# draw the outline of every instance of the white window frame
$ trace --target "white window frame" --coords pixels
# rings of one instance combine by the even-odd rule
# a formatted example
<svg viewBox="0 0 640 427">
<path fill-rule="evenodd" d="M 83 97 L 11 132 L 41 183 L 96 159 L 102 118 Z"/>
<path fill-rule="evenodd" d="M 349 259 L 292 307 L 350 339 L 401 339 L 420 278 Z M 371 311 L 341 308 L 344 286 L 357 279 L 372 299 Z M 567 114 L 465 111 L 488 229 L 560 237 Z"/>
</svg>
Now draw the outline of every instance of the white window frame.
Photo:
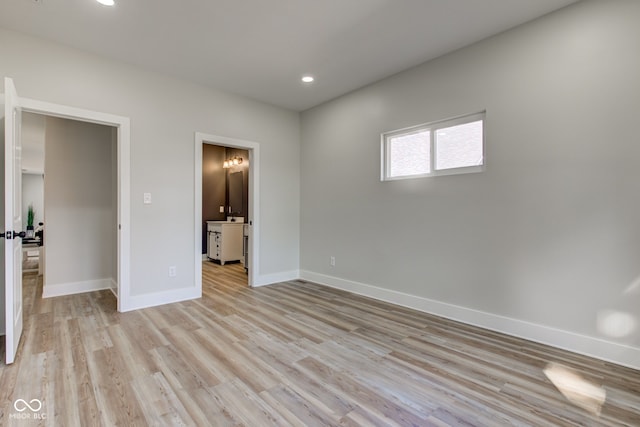
<svg viewBox="0 0 640 427">
<path fill-rule="evenodd" d="M 473 173 L 477 173 L 485 170 L 486 157 L 485 152 L 485 119 L 486 111 L 480 112 L 437 121 L 383 133 L 381 135 L 381 181 L 390 181 L 419 178 L 427 177 Z M 475 122 L 482 121 L 483 128 L 482 143 L 482 164 L 478 165 L 436 170 L 437 155 L 436 148 L 436 134 L 439 129 Z M 394 177 L 390 176 L 391 166 L 390 156 L 391 146 L 390 140 L 397 136 L 413 134 L 424 131 L 429 131 L 430 139 L 430 168 L 431 172 L 427 173 L 410 175 L 396 176 Z"/>
</svg>

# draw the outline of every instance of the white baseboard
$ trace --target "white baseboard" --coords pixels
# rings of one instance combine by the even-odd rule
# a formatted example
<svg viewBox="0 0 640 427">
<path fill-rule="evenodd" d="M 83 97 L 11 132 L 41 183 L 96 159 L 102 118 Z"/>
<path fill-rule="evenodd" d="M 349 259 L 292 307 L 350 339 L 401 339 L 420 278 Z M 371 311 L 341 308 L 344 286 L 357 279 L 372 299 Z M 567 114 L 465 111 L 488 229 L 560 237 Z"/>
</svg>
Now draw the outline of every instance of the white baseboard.
<svg viewBox="0 0 640 427">
<path fill-rule="evenodd" d="M 112 280 L 110 277 L 105 279 L 100 279 L 85 281 L 67 283 L 57 284 L 45 284 L 43 287 L 43 298 L 54 297 L 94 291 L 99 290 L 110 289 Z"/>
<path fill-rule="evenodd" d="M 112 277 L 110 285 L 110 289 L 116 298 L 118 297 L 118 284 Z"/>
<path fill-rule="evenodd" d="M 640 370 L 640 348 L 612 342 L 598 338 L 579 334 L 494 314 L 441 302 L 421 297 L 309 271 L 300 270 L 300 278 L 317 283 L 432 314 L 442 317 L 548 345 Z"/>
<path fill-rule="evenodd" d="M 120 312 L 125 312 L 140 309 L 167 304 L 199 298 L 201 297 L 201 290 L 194 286 L 191 287 L 175 289 L 154 293 L 140 295 L 130 296 L 126 299 L 126 304 L 122 304 L 120 308 Z"/>
<path fill-rule="evenodd" d="M 300 276 L 300 270 L 290 270 L 292 271 L 278 272 L 280 273 L 265 274 L 261 275 L 256 278 L 252 287 L 259 287 L 282 282 L 293 280 L 297 280 Z"/>
<path fill-rule="evenodd" d="M 124 312 L 172 303 L 199 298 L 201 297 L 201 290 L 194 286 L 155 293 L 135 296 L 129 296 L 126 300 L 126 304 L 121 305 L 121 311 Z M 299 278 L 299 270 L 290 271 L 264 275 L 260 275 L 257 279 L 253 287 L 258 287 L 290 280 L 295 280 Z"/>
</svg>

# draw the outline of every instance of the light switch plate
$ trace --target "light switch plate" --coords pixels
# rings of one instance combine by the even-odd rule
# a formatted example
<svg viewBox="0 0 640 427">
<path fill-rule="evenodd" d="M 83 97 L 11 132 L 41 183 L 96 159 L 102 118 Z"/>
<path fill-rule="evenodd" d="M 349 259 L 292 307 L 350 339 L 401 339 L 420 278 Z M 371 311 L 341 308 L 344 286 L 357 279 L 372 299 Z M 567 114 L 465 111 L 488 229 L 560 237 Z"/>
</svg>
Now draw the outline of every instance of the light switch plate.
<svg viewBox="0 0 640 427">
<path fill-rule="evenodd" d="M 143 203 L 146 204 L 152 204 L 151 193 L 144 193 L 143 196 Z"/>
</svg>

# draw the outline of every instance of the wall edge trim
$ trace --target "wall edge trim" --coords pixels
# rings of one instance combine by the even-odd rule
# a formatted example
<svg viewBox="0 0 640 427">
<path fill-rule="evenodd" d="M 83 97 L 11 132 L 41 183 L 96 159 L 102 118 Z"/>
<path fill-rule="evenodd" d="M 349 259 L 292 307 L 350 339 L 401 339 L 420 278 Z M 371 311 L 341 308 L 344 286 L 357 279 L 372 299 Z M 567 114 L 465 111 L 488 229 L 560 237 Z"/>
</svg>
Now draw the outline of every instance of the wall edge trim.
<svg viewBox="0 0 640 427">
<path fill-rule="evenodd" d="M 112 282 L 112 278 L 105 278 L 103 279 L 99 279 L 83 281 L 54 284 L 45 284 L 43 287 L 43 298 L 62 296 L 95 291 L 99 290 L 110 289 Z"/>
<path fill-rule="evenodd" d="M 292 270 L 275 273 L 267 274 L 263 274 L 257 277 L 253 287 L 259 287 L 294 280 L 300 279 L 300 270 Z"/>
<path fill-rule="evenodd" d="M 138 295 L 129 295 L 127 306 L 121 307 L 120 311 L 124 312 L 147 308 L 173 303 L 189 300 L 201 298 L 201 290 L 195 286 L 189 286 L 191 287 L 180 288 L 157 292 Z"/>
</svg>

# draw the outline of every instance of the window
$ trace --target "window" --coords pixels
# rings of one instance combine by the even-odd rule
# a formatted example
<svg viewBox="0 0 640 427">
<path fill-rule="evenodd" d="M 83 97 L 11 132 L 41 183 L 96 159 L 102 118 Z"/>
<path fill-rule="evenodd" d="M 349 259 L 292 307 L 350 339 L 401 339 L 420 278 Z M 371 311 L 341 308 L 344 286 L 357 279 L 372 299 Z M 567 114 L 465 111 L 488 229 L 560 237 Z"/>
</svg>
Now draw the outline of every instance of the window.
<svg viewBox="0 0 640 427">
<path fill-rule="evenodd" d="M 484 112 L 443 121 L 436 122 L 382 134 L 382 180 L 391 180 L 440 175 L 479 172 L 483 170 L 484 160 L 484 141 L 483 132 Z"/>
</svg>

